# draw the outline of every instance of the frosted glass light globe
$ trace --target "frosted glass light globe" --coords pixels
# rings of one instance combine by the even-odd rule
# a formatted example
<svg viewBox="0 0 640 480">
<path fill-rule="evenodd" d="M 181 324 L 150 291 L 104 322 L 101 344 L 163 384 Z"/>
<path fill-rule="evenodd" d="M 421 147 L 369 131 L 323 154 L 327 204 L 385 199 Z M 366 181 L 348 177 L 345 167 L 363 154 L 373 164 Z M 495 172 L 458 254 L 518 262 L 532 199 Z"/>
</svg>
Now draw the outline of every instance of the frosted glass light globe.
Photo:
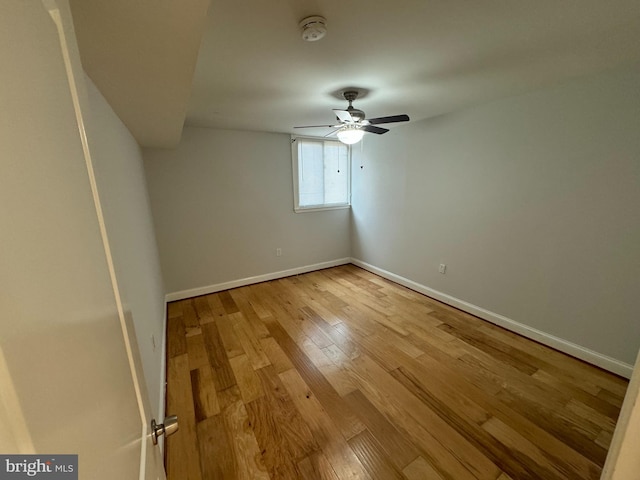
<svg viewBox="0 0 640 480">
<path fill-rule="evenodd" d="M 365 132 L 358 128 L 346 128 L 337 132 L 337 136 L 340 141 L 345 144 L 350 145 L 357 143 L 362 140 Z"/>
</svg>

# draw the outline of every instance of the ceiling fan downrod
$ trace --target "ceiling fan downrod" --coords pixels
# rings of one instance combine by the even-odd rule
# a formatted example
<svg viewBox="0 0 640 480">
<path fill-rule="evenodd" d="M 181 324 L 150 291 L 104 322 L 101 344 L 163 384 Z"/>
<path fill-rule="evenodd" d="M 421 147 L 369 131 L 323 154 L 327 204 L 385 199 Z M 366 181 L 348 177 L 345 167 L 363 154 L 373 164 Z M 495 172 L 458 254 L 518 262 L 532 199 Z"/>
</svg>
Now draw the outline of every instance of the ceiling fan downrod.
<svg viewBox="0 0 640 480">
<path fill-rule="evenodd" d="M 347 100 L 349 104 L 346 110 L 351 116 L 350 120 L 356 124 L 362 122 L 365 118 L 365 112 L 354 107 L 353 108 L 352 102 L 357 99 L 359 92 L 355 90 L 348 90 L 343 93 L 343 97 Z"/>
<path fill-rule="evenodd" d="M 352 106 L 352 102 L 358 97 L 358 91 L 346 91 L 344 92 L 343 93 L 343 97 L 349 102 L 349 106 Z"/>
</svg>

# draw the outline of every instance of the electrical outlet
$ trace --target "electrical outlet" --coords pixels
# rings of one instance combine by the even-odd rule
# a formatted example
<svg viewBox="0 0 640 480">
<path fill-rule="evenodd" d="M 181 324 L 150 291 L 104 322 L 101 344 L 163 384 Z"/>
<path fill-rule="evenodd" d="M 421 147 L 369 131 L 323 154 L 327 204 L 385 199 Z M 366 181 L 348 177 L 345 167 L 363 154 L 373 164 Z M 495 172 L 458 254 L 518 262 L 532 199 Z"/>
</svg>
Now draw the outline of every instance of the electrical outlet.
<svg viewBox="0 0 640 480">
<path fill-rule="evenodd" d="M 281 248 L 277 248 L 276 251 L 276 256 L 278 257 L 282 256 L 282 250 Z"/>
<path fill-rule="evenodd" d="M 439 273 L 444 274 L 446 273 L 446 264 L 440 264 L 439 267 Z"/>
</svg>

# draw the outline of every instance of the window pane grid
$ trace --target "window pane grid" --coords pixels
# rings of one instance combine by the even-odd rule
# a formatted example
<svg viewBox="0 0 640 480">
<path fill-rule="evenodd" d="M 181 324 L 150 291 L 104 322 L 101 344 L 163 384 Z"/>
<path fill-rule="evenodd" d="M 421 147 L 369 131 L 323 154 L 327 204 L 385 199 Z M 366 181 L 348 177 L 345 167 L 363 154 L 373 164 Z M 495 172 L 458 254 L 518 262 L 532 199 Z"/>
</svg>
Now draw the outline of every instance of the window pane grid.
<svg viewBox="0 0 640 480">
<path fill-rule="evenodd" d="M 337 141 L 305 139 L 297 138 L 297 180 L 297 189 L 298 195 L 296 208 L 307 208 L 333 206 L 349 206 L 349 151 L 347 146 Z"/>
</svg>

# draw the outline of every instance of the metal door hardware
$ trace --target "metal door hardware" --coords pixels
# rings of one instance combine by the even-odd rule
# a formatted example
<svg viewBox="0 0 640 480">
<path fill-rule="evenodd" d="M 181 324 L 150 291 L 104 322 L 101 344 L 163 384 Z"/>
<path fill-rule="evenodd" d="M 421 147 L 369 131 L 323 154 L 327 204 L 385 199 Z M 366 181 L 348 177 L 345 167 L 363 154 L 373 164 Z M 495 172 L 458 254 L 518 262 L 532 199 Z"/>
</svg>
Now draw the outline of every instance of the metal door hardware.
<svg viewBox="0 0 640 480">
<path fill-rule="evenodd" d="M 179 427 L 178 422 L 178 418 L 176 415 L 167 416 L 162 424 L 157 424 L 154 418 L 151 422 L 151 430 L 152 440 L 155 446 L 156 445 L 159 437 L 163 435 L 167 437 L 178 431 Z"/>
</svg>

